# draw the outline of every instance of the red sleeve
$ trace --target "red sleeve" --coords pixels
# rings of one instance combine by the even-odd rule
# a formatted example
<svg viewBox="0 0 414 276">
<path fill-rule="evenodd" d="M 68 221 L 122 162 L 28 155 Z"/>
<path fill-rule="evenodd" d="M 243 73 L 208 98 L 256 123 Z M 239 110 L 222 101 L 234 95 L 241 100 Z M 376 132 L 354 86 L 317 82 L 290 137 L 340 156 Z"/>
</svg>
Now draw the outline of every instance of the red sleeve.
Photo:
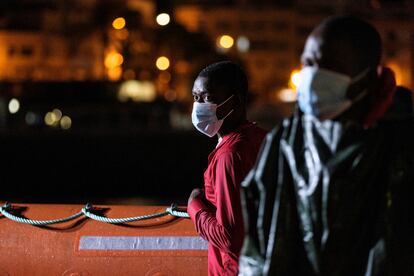
<svg viewBox="0 0 414 276">
<path fill-rule="evenodd" d="M 217 205 L 216 211 L 211 210 L 203 203 L 201 199 L 197 198 L 192 201 L 188 207 L 188 211 L 196 227 L 197 232 L 204 238 L 218 248 L 226 252 L 238 252 L 242 246 L 244 232 L 243 227 L 243 220 L 240 199 L 240 183 L 244 178 L 246 173 L 238 154 L 230 152 L 225 152 L 219 156 L 215 165 L 215 176 L 214 180 L 215 186 L 215 193 Z"/>
</svg>

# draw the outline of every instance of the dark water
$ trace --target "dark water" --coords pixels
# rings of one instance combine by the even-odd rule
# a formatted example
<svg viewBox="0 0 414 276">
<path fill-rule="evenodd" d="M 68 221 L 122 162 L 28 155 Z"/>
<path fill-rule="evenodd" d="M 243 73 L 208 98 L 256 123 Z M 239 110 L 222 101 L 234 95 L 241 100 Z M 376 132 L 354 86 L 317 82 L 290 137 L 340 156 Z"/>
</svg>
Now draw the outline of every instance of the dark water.
<svg viewBox="0 0 414 276">
<path fill-rule="evenodd" d="M 170 131 L 166 132 L 144 132 L 90 133 L 63 133 L 4 134 L 0 136 L 0 150 L 1 166 L 0 181 L 1 185 L 0 200 L 5 201 L 35 203 L 82 203 L 90 202 L 97 204 L 157 204 L 168 205 L 173 202 L 184 205 L 193 188 L 202 186 L 203 180 L 202 176 L 207 163 L 208 153 L 214 148 L 216 141 L 193 131 L 183 132 Z"/>
</svg>

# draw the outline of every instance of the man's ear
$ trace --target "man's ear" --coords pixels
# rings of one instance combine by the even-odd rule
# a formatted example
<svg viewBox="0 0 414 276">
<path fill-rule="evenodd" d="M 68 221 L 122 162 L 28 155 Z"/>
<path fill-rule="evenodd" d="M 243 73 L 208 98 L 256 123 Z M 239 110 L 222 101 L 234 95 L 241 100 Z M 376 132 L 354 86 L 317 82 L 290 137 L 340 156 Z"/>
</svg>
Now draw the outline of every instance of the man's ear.
<svg viewBox="0 0 414 276">
<path fill-rule="evenodd" d="M 376 69 L 377 75 L 378 77 L 382 75 L 383 70 L 384 66 L 380 64 L 379 64 Z"/>
<path fill-rule="evenodd" d="M 386 67 L 381 67 L 381 75 L 378 76 L 377 89 L 373 95 L 372 100 L 371 106 L 369 107 L 369 111 L 364 119 L 364 127 L 368 128 L 372 125 L 378 120 L 383 117 L 390 105 L 391 105 L 396 87 L 395 73 L 391 69 Z"/>
</svg>

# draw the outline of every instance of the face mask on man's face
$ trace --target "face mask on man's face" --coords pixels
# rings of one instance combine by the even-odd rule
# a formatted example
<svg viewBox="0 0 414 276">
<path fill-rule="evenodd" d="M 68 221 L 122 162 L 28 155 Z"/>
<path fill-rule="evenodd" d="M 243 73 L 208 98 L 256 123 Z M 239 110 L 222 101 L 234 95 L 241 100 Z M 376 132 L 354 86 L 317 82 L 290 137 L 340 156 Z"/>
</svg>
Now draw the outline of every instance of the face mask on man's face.
<svg viewBox="0 0 414 276">
<path fill-rule="evenodd" d="M 301 82 L 298 88 L 298 101 L 299 107 L 304 114 L 311 115 L 323 120 L 328 119 L 332 119 L 345 111 L 356 101 L 362 98 L 366 93 L 366 91 L 360 93 L 356 99 L 352 100 L 348 99 L 346 96 L 349 86 L 366 76 L 369 71 L 369 68 L 365 69 L 355 77 L 351 78 L 346 75 L 325 69 L 315 67 L 305 66 L 301 71 Z"/>
<path fill-rule="evenodd" d="M 232 95 L 222 103 L 218 105 L 211 103 L 204 103 L 194 102 L 193 106 L 192 115 L 192 122 L 196 129 L 207 136 L 212 137 L 217 134 L 221 127 L 225 118 L 226 118 L 233 112 L 233 108 L 226 116 L 219 120 L 217 117 L 216 112 L 217 108 L 224 104 L 234 96 Z"/>
</svg>

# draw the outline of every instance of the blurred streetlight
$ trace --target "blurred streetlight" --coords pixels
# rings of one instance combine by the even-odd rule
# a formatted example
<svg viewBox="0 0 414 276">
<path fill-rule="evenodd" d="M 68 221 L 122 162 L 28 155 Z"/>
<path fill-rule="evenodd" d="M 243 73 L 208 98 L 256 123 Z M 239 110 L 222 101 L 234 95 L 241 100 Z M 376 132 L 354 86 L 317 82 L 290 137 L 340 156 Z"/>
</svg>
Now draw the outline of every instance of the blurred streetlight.
<svg viewBox="0 0 414 276">
<path fill-rule="evenodd" d="M 72 121 L 70 117 L 68 116 L 63 116 L 60 121 L 60 124 L 61 128 L 66 130 L 67 129 L 71 128 L 72 124 Z"/>
<path fill-rule="evenodd" d="M 58 121 L 56 117 L 56 114 L 52 112 L 47 112 L 44 118 L 45 124 L 49 126 L 51 126 L 55 125 Z"/>
<path fill-rule="evenodd" d="M 278 93 L 278 97 L 282 102 L 289 103 L 295 102 L 297 99 L 297 94 L 295 90 L 293 89 L 286 88 L 281 90 Z"/>
<path fill-rule="evenodd" d="M 394 72 L 395 76 L 396 84 L 398 85 L 402 85 L 403 83 L 402 70 L 400 66 L 395 62 L 392 61 L 387 63 L 387 67 L 388 67 Z"/>
<path fill-rule="evenodd" d="M 234 44 L 234 38 L 228 35 L 223 35 L 218 38 L 218 46 L 222 48 L 227 49 L 231 48 Z"/>
<path fill-rule="evenodd" d="M 26 113 L 25 120 L 28 125 L 33 125 L 37 123 L 39 119 L 38 120 L 38 115 L 35 113 L 30 111 Z"/>
<path fill-rule="evenodd" d="M 62 114 L 61 110 L 60 110 L 56 108 L 54 110 L 53 108 L 52 114 L 53 112 L 56 121 L 58 121 L 62 118 Z"/>
<path fill-rule="evenodd" d="M 159 26 L 164 26 L 168 24 L 169 24 L 170 20 L 170 18 L 169 14 L 166 13 L 162 13 L 157 15 L 156 20 L 157 24 L 161 25 Z"/>
<path fill-rule="evenodd" d="M 158 69 L 164 71 L 162 70 L 167 70 L 169 68 L 170 64 L 170 62 L 168 58 L 164 56 L 160 56 L 162 57 L 157 58 L 156 62 L 156 66 Z"/>
<path fill-rule="evenodd" d="M 290 79 L 290 87 L 294 89 L 297 89 L 300 84 L 301 80 L 301 77 L 300 70 L 294 70 L 291 72 Z"/>
<path fill-rule="evenodd" d="M 248 38 L 244 36 L 239 36 L 237 39 L 236 43 L 237 49 L 241 52 L 247 52 L 249 50 L 250 46 L 250 42 Z"/>
<path fill-rule="evenodd" d="M 18 112 L 20 108 L 20 104 L 18 100 L 14 98 L 10 100 L 8 105 L 8 109 L 11 114 L 17 113 Z"/>
<path fill-rule="evenodd" d="M 124 60 L 122 55 L 120 53 L 116 52 L 109 52 L 105 58 L 105 59 L 104 63 L 107 68 L 111 68 L 119 66 L 123 63 Z"/>
<path fill-rule="evenodd" d="M 120 66 L 116 66 L 116 67 L 109 68 L 107 71 L 107 73 L 109 80 L 114 81 L 115 81 L 119 80 L 122 76 L 123 71 L 121 67 Z"/>
<path fill-rule="evenodd" d="M 115 19 L 114 19 L 112 23 L 113 28 L 117 30 L 120 30 L 124 28 L 126 24 L 126 22 L 124 18 L 123 17 L 119 17 Z"/>
<path fill-rule="evenodd" d="M 155 100 L 156 96 L 156 90 L 154 85 L 152 82 L 146 81 L 129 80 L 122 83 L 118 92 L 118 98 L 121 102 L 125 102 L 130 99 L 137 102 L 151 102 Z"/>
</svg>

